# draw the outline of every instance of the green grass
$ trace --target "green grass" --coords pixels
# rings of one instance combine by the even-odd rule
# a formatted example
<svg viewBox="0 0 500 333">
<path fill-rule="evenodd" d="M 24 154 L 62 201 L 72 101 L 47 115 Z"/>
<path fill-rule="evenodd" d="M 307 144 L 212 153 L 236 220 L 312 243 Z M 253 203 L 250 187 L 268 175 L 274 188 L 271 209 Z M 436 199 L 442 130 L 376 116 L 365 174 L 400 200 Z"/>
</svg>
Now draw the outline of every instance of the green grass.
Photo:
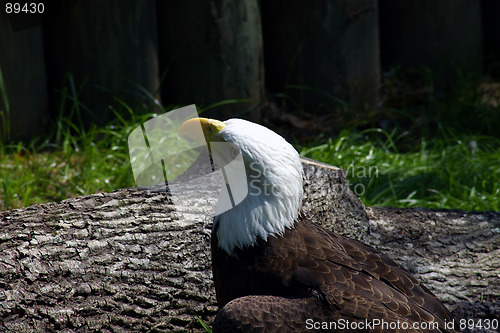
<svg viewBox="0 0 500 333">
<path fill-rule="evenodd" d="M 161 106 L 152 95 L 145 91 L 146 102 L 133 108 L 121 100 L 116 99 L 116 108 L 110 107 L 110 111 L 115 115 L 114 120 L 104 126 L 86 125 L 83 120 L 85 115 L 93 115 L 92 111 L 80 102 L 79 95 L 81 88 L 76 85 L 71 75 L 67 75 L 64 87 L 59 92 L 60 99 L 58 105 L 59 114 L 53 123 L 53 128 L 42 138 L 38 138 L 27 144 L 9 141 L 8 137 L 0 137 L 0 211 L 28 206 L 34 204 L 61 200 L 82 195 L 136 186 L 129 160 L 128 137 L 133 130 L 158 114 L 151 112 L 152 104 L 160 115 L 178 107 L 176 106 Z M 226 100 L 204 107 L 200 112 L 226 104 L 248 102 L 247 100 Z M 0 72 L 0 96 L 4 101 L 8 111 L 8 103 L 2 81 Z M 2 120 L 8 120 L 8 112 L 0 111 L 0 116 L 6 116 Z M 2 121 L 3 125 L 7 127 L 8 121 Z"/>
<path fill-rule="evenodd" d="M 57 201 L 76 196 L 134 186 L 133 176 L 128 159 L 127 139 L 129 134 L 134 128 L 153 116 L 151 113 L 139 115 L 124 103 L 117 99 L 120 109 L 110 109 L 116 115 L 115 120 L 104 126 L 86 125 L 82 122 L 84 112 L 90 112 L 79 101 L 78 97 L 80 89 L 75 85 L 71 75 L 67 75 L 66 84 L 60 92 L 59 114 L 55 120 L 52 128 L 45 137 L 32 140 L 29 144 L 8 142 L 5 137 L 0 139 L 0 211 L 51 201 Z"/>
<path fill-rule="evenodd" d="M 7 94 L 7 89 L 6 89 L 1 68 L 0 70 L 0 91 L 1 101 L 0 105 L 3 105 L 4 110 L 0 109 L 0 142 L 5 142 L 10 139 L 10 105 L 9 100 Z"/>
<path fill-rule="evenodd" d="M 372 129 L 363 131 L 344 131 L 338 137 L 327 139 L 325 143 L 301 147 L 301 154 L 343 168 L 346 172 L 351 188 L 367 206 L 375 205 L 399 207 L 413 207 L 442 208 L 472 210 L 500 210 L 500 139 L 492 137 L 473 135 L 458 136 L 448 132 L 443 133 L 442 137 L 429 140 L 422 140 L 412 151 L 400 151 L 398 148 L 400 141 L 404 141 L 404 137 L 378 129 Z"/>
<path fill-rule="evenodd" d="M 331 137 L 319 137 L 312 142 L 298 145 L 301 154 L 342 168 L 346 171 L 352 189 L 366 205 L 460 209 L 469 210 L 500 210 L 500 120 L 500 85 L 489 78 L 458 71 L 456 84 L 445 91 L 437 88 L 439 79 L 427 68 L 403 72 L 398 69 L 383 82 L 382 93 L 385 100 L 384 106 L 374 110 L 352 110 L 350 124 L 339 135 Z"/>
<path fill-rule="evenodd" d="M 76 196 L 104 191 L 110 191 L 118 188 L 134 186 L 133 177 L 128 160 L 127 133 L 147 118 L 132 116 L 130 120 L 118 119 L 109 125 L 101 127 L 92 126 L 84 130 L 68 123 L 69 119 L 58 119 L 61 131 L 57 131 L 53 142 L 47 140 L 41 143 L 35 141 L 28 145 L 20 143 L 13 145 L 5 145 L 0 148 L 0 209 L 11 209 L 51 201 L 57 201 Z"/>
<path fill-rule="evenodd" d="M 203 328 L 206 332 L 211 333 L 212 333 L 212 331 L 209 326 L 198 317 L 196 315 L 196 319 L 198 322 Z"/>
<path fill-rule="evenodd" d="M 443 130 L 440 137 L 430 140 L 422 139 L 413 149 L 407 150 L 407 134 L 388 133 L 380 129 L 361 130 L 345 130 L 334 138 L 319 138 L 314 142 L 298 147 L 301 154 L 345 169 L 353 191 L 368 205 L 405 207 L 452 208 L 468 210 L 500 210 L 500 139 L 488 136 L 472 135 L 459 135 Z M 80 129 L 65 125 L 66 131 L 60 134 L 61 144 L 21 145 L 7 146 L 0 150 L 0 209 L 8 209 L 51 201 L 56 201 L 75 196 L 133 186 L 134 182 L 128 158 L 127 139 L 129 132 L 152 115 L 136 116 L 131 112 L 127 119 L 121 116 L 109 125 L 99 128 L 92 126 L 83 133 Z"/>
<path fill-rule="evenodd" d="M 415 105 L 408 105 L 407 101 L 416 99 L 410 95 L 417 89 L 404 85 L 398 96 L 398 106 L 390 106 L 391 98 L 390 93 L 385 107 L 374 111 L 360 112 L 362 117 L 353 119 L 350 128 L 330 137 L 319 136 L 314 141 L 296 145 L 301 154 L 343 168 L 346 172 L 354 192 L 359 195 L 366 205 L 375 205 L 405 207 L 454 208 L 469 210 L 500 210 L 500 108 L 483 103 L 486 97 L 476 88 L 481 84 L 476 77 L 463 77 L 447 95 L 437 96 L 433 93 L 428 94 Z M 161 107 L 150 95 L 148 105 L 140 105 L 134 109 L 118 99 L 114 120 L 105 126 L 85 125 L 82 121 L 84 114 L 90 112 L 78 99 L 80 89 L 68 75 L 66 86 L 60 91 L 59 115 L 50 134 L 26 144 L 9 141 L 5 125 L 9 115 L 8 104 L 0 74 L 0 96 L 8 109 L 0 112 L 4 129 L 0 141 L 0 211 L 87 194 L 135 186 L 129 159 L 127 141 L 132 130 L 154 116 L 148 109 L 153 103 L 160 114 L 174 108 Z M 393 86 L 402 82 L 394 80 L 386 84 L 394 91 Z M 432 81 L 425 70 L 425 85 Z M 224 101 L 207 108 L 239 101 Z"/>
</svg>

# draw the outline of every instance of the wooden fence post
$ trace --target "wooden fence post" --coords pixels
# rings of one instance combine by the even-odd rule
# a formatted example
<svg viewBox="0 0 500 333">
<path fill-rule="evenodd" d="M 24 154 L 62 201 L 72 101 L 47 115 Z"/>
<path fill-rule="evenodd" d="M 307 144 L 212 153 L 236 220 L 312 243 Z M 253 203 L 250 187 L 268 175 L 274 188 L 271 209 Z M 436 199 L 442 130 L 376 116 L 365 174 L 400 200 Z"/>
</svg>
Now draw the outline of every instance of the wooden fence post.
<svg viewBox="0 0 500 333">
<path fill-rule="evenodd" d="M 3 79 L 4 87 L 0 87 L 0 143 L 4 140 L 28 140 L 38 134 L 41 128 L 40 123 L 41 116 L 47 111 L 47 96 L 46 75 L 42 39 L 42 31 L 40 25 L 29 26 L 24 29 L 14 31 L 12 25 L 3 8 L 0 12 L 0 69 Z M 4 100 L 2 93 L 6 93 L 7 101 Z"/>
<path fill-rule="evenodd" d="M 377 0 L 342 1 L 338 0 L 330 1 L 317 0 L 309 1 L 289 1 L 285 4 L 281 1 L 269 0 L 262 2 L 266 73 L 266 79 L 271 92 L 284 92 L 287 96 L 300 104 L 305 112 L 330 113 L 340 105 L 336 99 L 341 99 L 355 106 L 374 105 L 378 99 L 378 95 L 380 76 L 378 38 L 378 17 Z"/>
<path fill-rule="evenodd" d="M 442 78 L 445 87 L 452 83 L 456 79 L 455 68 L 480 71 L 481 67 L 482 48 L 481 15 L 481 0 L 444 0 L 440 1 L 426 0 L 412 1 L 380 0 L 380 16 L 381 56 L 383 69 L 398 64 L 411 69 L 426 66 L 438 74 L 437 77 Z"/>
<path fill-rule="evenodd" d="M 250 102 L 233 104 L 207 112 L 211 116 L 224 119 L 232 117 L 247 118 L 258 121 L 260 117 L 259 104 L 264 100 L 264 76 L 261 23 L 258 0 L 237 1 L 223 0 L 197 1 L 181 0 L 179 1 L 163 1 L 158 3 L 159 42 L 162 71 L 165 75 L 162 92 L 163 99 L 167 102 L 185 104 L 195 103 L 200 106 L 204 106 L 230 99 L 248 99 Z"/>
<path fill-rule="evenodd" d="M 500 2 L 495 0 L 482 0 L 482 19 L 484 66 L 487 73 L 500 79 L 500 23 L 498 19 L 498 14 L 500 11 Z"/>
<path fill-rule="evenodd" d="M 67 72 L 72 74 L 77 89 L 82 88 L 78 98 L 91 112 L 85 116 L 93 115 L 87 122 L 99 122 L 109 120 L 113 115 L 108 109 L 108 105 L 117 105 L 115 98 L 120 98 L 133 108 L 140 103 L 152 104 L 151 96 L 155 97 L 159 84 L 157 52 L 157 38 L 155 0 L 137 1 L 106 1 L 90 0 L 77 2 L 67 14 L 44 22 L 44 33 L 50 86 L 51 90 L 62 88 Z"/>
</svg>

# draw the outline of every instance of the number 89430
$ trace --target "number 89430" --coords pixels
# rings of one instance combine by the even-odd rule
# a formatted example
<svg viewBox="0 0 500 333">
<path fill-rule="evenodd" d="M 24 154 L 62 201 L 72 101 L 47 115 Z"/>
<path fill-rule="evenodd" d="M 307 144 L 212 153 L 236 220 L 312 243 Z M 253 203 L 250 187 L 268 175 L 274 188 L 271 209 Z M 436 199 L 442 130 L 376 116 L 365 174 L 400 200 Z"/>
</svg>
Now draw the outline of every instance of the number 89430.
<svg viewBox="0 0 500 333">
<path fill-rule="evenodd" d="M 24 13 L 27 14 L 40 14 L 44 12 L 44 4 L 42 3 L 6 3 L 5 10 L 6 13 L 9 14 L 13 13 L 14 14 Z"/>
</svg>

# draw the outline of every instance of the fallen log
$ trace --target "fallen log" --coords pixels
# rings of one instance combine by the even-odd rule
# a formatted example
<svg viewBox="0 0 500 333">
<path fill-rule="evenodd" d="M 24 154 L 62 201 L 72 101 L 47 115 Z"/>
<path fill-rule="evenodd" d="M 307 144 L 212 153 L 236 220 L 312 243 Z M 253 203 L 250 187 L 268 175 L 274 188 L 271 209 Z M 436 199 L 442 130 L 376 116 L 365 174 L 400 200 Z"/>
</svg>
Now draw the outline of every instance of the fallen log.
<svg viewBox="0 0 500 333">
<path fill-rule="evenodd" d="M 187 195 L 174 198 L 162 187 L 134 188 L 96 194 L 8 211 L 0 212 L 0 331 L 5 332 L 41 332 L 50 331 L 81 332 L 142 331 L 146 332 L 203 331 L 196 317 L 210 324 L 217 311 L 211 274 L 210 251 L 210 230 L 221 177 L 216 173 L 209 173 L 201 179 L 185 179 L 175 191 L 180 194 L 185 187 Z M 352 193 L 342 170 L 313 160 L 303 159 L 305 174 L 303 214 L 314 216 L 317 222 L 339 233 L 361 240 L 382 250 L 424 282 L 460 318 L 494 318 L 499 315 L 500 273 L 500 212 L 472 212 L 414 209 L 365 208 L 359 199 Z"/>
</svg>

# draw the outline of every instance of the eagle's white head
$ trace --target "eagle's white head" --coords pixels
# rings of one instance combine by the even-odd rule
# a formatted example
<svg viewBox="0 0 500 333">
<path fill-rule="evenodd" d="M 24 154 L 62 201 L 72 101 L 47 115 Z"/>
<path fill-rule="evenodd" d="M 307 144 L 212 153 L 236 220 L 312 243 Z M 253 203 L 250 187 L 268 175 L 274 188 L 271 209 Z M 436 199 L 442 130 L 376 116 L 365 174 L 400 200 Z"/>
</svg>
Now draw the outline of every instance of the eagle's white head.
<svg viewBox="0 0 500 333">
<path fill-rule="evenodd" d="M 265 127 L 245 120 L 237 119 L 231 119 L 224 122 L 203 118 L 196 118 L 186 121 L 180 128 L 178 133 L 188 134 L 192 127 L 201 125 L 205 138 L 214 161 L 221 169 L 235 158 L 235 148 L 241 153 L 246 175 L 246 181 L 228 185 L 247 186 L 248 193 L 243 200 L 232 208 L 221 213 L 215 218 L 214 227 L 216 227 L 219 247 L 231 255 L 235 248 L 240 248 L 255 245 L 259 237 L 265 240 L 270 236 L 282 235 L 286 228 L 291 228 L 298 216 L 301 207 L 303 192 L 303 167 L 298 153 L 284 138 Z M 218 145 L 214 143 L 222 143 L 231 143 L 231 145 Z"/>
</svg>

